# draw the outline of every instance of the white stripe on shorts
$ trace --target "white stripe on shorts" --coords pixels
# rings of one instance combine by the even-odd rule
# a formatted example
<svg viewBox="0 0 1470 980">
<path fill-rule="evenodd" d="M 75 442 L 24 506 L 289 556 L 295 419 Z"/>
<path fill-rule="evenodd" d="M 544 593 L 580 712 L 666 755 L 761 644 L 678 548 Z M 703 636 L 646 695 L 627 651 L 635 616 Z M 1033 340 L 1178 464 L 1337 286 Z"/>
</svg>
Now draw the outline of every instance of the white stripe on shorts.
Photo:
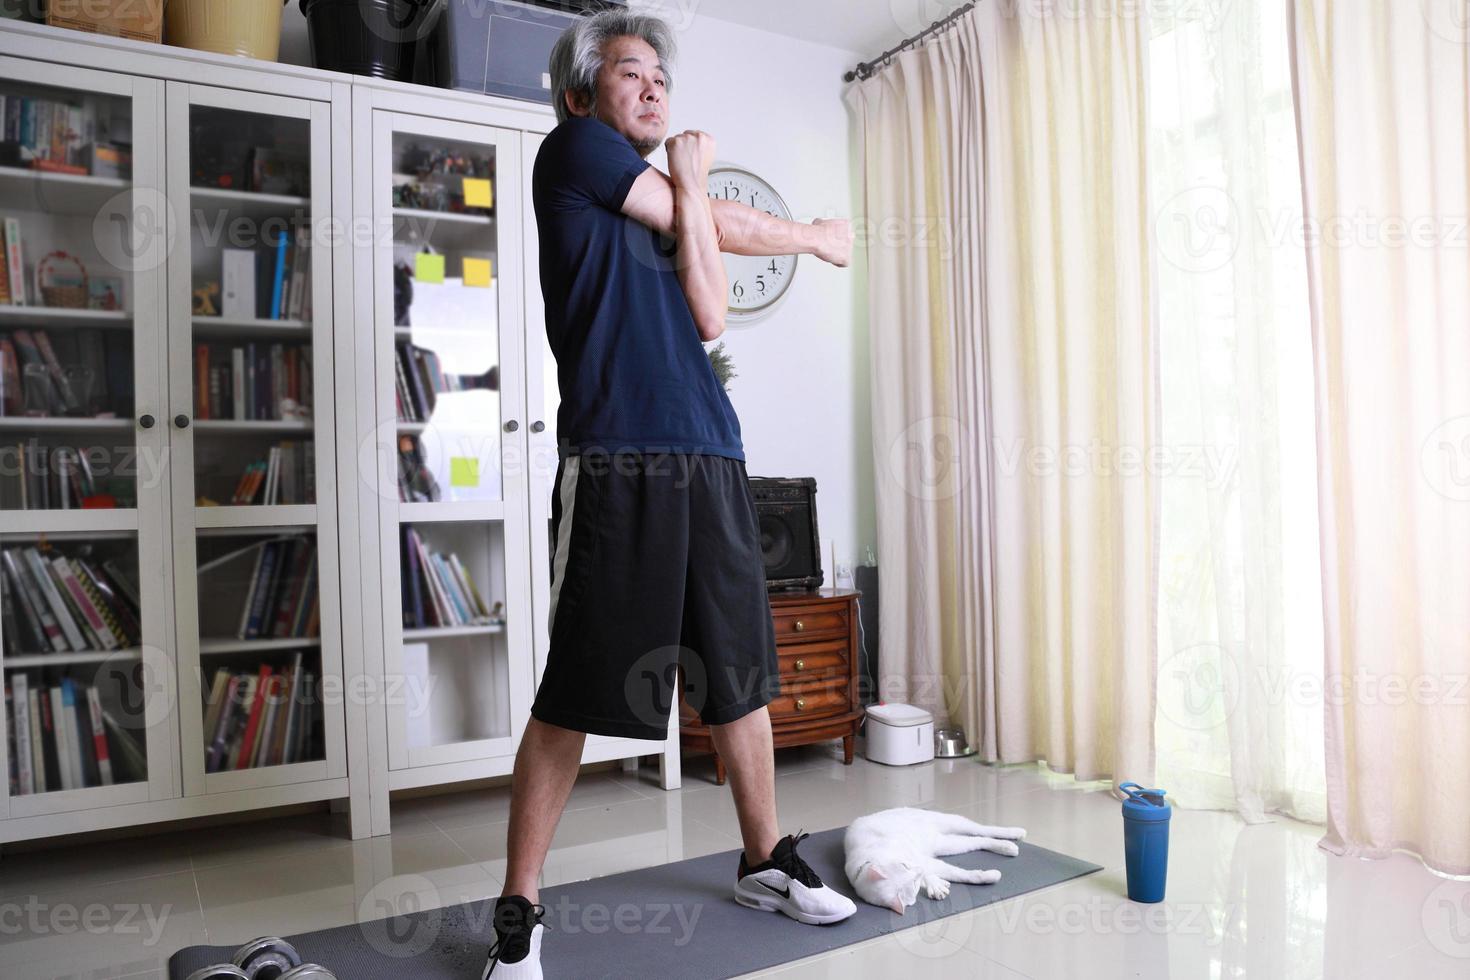
<svg viewBox="0 0 1470 980">
<path fill-rule="evenodd" d="M 558 598 L 565 575 L 572 527 L 572 521 L 580 459 L 579 455 L 570 455 L 564 459 L 562 482 L 558 490 L 561 502 L 561 513 L 553 559 L 553 576 L 548 623 L 548 637 L 554 625 Z"/>
</svg>

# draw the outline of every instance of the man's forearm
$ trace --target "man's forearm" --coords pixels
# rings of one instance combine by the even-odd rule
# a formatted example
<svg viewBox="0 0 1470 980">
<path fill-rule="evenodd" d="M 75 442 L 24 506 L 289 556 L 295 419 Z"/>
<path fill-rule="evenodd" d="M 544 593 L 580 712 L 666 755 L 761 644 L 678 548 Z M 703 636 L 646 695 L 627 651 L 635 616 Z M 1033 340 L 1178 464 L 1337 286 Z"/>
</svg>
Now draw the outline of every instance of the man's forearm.
<svg viewBox="0 0 1470 980">
<path fill-rule="evenodd" d="M 711 341 L 723 330 L 728 301 L 728 285 L 710 202 L 704 187 L 682 187 L 675 183 L 674 228 L 678 252 L 677 270 L 679 279 L 702 339 Z"/>
<path fill-rule="evenodd" d="M 817 251 L 821 233 L 817 226 L 785 220 L 736 201 L 712 199 L 711 208 L 719 236 L 719 246 L 722 251 L 744 255 L 770 256 L 813 253 Z"/>
</svg>

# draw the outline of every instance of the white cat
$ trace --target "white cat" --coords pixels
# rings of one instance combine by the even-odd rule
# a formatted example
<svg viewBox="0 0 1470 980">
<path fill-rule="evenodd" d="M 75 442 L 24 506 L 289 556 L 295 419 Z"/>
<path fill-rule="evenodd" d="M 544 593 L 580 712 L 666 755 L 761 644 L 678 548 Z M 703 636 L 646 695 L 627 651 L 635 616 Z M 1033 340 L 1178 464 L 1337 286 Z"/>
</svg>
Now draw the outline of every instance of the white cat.
<svg viewBox="0 0 1470 980">
<path fill-rule="evenodd" d="M 845 830 L 845 872 L 861 899 L 904 915 L 906 907 L 916 901 L 921 885 L 930 899 L 945 899 L 952 883 L 992 884 L 1002 877 L 999 870 L 968 870 L 943 861 L 940 857 L 982 849 L 1013 857 L 1019 850 L 1014 841 L 1025 837 L 1024 828 L 985 826 L 961 815 L 908 807 L 898 807 L 859 817 Z"/>
</svg>

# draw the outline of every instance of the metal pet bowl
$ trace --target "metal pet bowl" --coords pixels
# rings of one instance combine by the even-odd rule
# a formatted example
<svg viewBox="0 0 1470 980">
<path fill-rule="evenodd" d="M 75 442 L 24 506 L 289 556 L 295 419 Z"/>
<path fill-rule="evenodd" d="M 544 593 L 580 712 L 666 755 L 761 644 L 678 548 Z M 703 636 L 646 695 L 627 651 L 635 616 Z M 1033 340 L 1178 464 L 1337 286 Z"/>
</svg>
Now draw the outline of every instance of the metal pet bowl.
<svg viewBox="0 0 1470 980">
<path fill-rule="evenodd" d="M 968 746 L 963 729 L 936 729 L 935 734 L 935 754 L 937 758 L 955 758 L 973 755 L 976 750 Z"/>
</svg>

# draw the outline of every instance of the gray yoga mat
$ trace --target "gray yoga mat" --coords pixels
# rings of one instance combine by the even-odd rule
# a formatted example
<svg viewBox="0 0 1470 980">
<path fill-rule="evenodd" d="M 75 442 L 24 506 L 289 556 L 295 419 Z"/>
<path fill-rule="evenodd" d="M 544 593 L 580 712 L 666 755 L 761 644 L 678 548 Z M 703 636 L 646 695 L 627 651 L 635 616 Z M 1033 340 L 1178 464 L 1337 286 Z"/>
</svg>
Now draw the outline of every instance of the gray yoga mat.
<svg viewBox="0 0 1470 980">
<path fill-rule="evenodd" d="M 949 897 L 939 902 L 923 896 L 901 916 L 858 900 L 842 869 L 844 827 L 810 834 L 797 850 L 826 883 L 857 901 L 857 913 L 840 922 L 821 926 L 802 924 L 784 915 L 747 908 L 732 897 L 740 849 L 540 889 L 540 903 L 547 908 L 541 960 L 546 978 L 650 978 L 670 976 L 728 979 L 922 924 L 1101 870 L 1101 866 L 1022 841 L 1019 855 L 1010 857 L 979 851 L 945 858 L 965 868 L 999 868 L 1004 876 L 994 885 L 953 884 Z M 307 960 L 324 964 L 343 980 L 478 980 L 494 935 L 491 917 L 493 898 L 287 937 Z M 229 961 L 236 947 L 195 946 L 182 949 L 169 958 L 169 980 L 183 980 L 199 967 Z"/>
</svg>

